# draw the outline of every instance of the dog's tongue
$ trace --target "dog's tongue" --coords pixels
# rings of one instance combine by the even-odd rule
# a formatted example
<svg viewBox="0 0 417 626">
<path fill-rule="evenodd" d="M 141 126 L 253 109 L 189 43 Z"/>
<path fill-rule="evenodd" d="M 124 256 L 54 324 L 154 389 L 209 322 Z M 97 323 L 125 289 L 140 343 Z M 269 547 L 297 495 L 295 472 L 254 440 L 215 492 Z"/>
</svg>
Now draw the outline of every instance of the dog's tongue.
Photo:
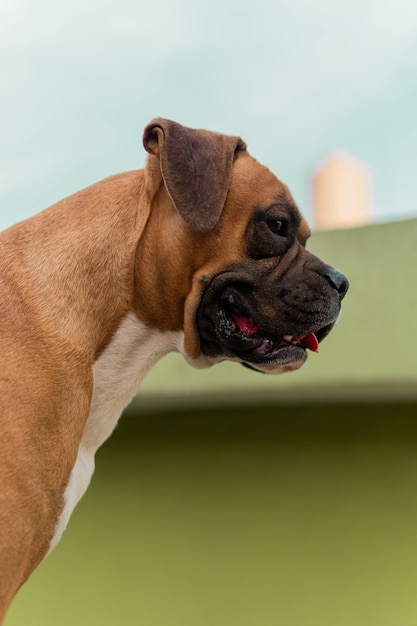
<svg viewBox="0 0 417 626">
<path fill-rule="evenodd" d="M 235 314 L 234 317 L 234 321 L 237 325 L 240 331 L 244 333 L 251 334 L 255 334 L 259 330 L 258 328 L 252 319 L 241 315 Z"/>
<path fill-rule="evenodd" d="M 302 346 L 312 351 L 317 353 L 319 350 L 319 343 L 315 334 L 314 333 L 310 333 L 304 336 L 302 335 L 293 337 L 294 340 L 299 342 Z"/>
</svg>

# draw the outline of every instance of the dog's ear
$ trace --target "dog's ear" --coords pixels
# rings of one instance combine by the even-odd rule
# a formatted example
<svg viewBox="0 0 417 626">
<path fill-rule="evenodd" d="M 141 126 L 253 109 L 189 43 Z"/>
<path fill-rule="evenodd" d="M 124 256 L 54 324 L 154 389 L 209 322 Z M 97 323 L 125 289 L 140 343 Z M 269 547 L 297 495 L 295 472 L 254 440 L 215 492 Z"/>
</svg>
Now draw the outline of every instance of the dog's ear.
<svg viewBox="0 0 417 626">
<path fill-rule="evenodd" d="M 159 158 L 161 171 L 166 188 L 178 212 L 193 230 L 204 232 L 213 228 L 220 218 L 225 202 L 229 186 L 234 158 L 237 151 L 246 149 L 246 145 L 240 138 L 207 131 L 188 128 L 172 121 L 158 118 L 151 122 L 144 130 L 143 145 L 148 152 Z"/>
</svg>

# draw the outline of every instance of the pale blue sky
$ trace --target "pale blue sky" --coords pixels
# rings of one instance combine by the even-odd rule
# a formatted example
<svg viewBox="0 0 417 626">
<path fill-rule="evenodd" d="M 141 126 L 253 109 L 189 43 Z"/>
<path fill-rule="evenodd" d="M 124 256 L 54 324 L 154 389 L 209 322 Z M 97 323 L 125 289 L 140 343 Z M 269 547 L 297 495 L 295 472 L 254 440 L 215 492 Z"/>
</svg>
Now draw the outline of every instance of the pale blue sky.
<svg viewBox="0 0 417 626">
<path fill-rule="evenodd" d="M 155 116 L 169 117 L 185 124 L 243 136 L 251 152 L 288 184 L 304 215 L 310 216 L 310 176 L 320 160 L 336 149 L 348 149 L 369 165 L 374 179 L 375 211 L 378 220 L 417 216 L 417 3 L 413 0 L 315 0 L 213 0 L 203 3 L 193 0 L 109 1 L 79 0 L 63 3 L 50 0 L 0 0 L 0 228 L 33 214 L 74 191 L 113 173 L 143 166 L 145 157 L 141 144 L 142 127 Z"/>
</svg>

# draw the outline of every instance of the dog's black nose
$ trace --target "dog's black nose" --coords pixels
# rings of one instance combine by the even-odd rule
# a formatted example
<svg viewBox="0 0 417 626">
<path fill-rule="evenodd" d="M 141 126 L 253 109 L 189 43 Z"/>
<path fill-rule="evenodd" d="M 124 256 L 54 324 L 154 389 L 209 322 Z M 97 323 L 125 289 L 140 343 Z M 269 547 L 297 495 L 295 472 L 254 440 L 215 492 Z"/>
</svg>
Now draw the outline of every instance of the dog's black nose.
<svg viewBox="0 0 417 626">
<path fill-rule="evenodd" d="M 338 270 L 334 268 L 329 266 L 324 273 L 324 276 L 328 279 L 330 283 L 338 292 L 341 300 L 343 298 L 348 290 L 349 286 L 348 280 L 344 274 Z"/>
</svg>

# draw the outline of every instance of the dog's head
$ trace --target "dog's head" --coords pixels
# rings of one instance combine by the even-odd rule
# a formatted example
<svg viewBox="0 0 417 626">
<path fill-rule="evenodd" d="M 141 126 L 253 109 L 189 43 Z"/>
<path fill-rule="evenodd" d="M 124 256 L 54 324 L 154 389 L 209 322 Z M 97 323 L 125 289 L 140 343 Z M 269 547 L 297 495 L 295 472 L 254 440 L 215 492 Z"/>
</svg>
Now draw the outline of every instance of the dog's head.
<svg viewBox="0 0 417 626">
<path fill-rule="evenodd" d="M 152 206 L 146 228 L 140 242 L 140 258 L 153 254 L 152 270 L 146 280 L 137 274 L 140 316 L 149 324 L 164 330 L 184 330 L 184 354 L 189 361 L 199 366 L 226 360 L 238 361 L 258 371 L 276 373 L 297 369 L 306 361 L 306 349 L 317 351 L 319 342 L 328 334 L 338 319 L 341 301 L 349 287 L 346 277 L 306 250 L 305 245 L 310 233 L 287 187 L 247 152 L 244 142 L 240 138 L 186 128 L 171 121 L 158 119 L 145 128 L 144 145 L 150 155 L 146 169 L 148 201 Z"/>
</svg>

